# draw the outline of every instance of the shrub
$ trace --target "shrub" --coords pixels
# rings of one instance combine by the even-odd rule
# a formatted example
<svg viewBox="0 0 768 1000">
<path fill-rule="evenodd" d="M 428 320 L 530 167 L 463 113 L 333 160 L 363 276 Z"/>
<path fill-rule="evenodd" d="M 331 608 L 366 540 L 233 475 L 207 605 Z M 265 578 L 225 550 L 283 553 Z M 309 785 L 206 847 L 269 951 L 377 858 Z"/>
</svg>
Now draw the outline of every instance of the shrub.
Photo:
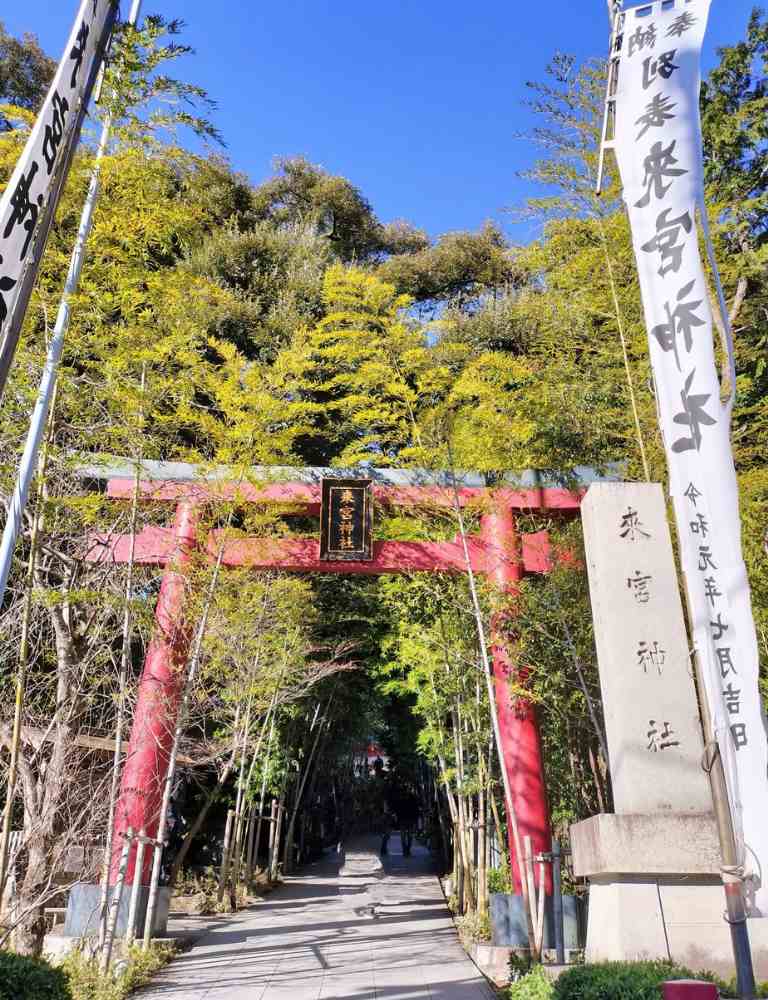
<svg viewBox="0 0 768 1000">
<path fill-rule="evenodd" d="M 488 888 L 490 893 L 512 894 L 512 888 L 509 869 L 505 864 L 498 868 L 491 868 L 488 872 Z"/>
<path fill-rule="evenodd" d="M 10 951 L 0 951 L 0 1000 L 72 1000 L 65 974 L 59 969 L 53 967 L 43 960 L 26 957 Z"/>
<path fill-rule="evenodd" d="M 553 983 L 549 980 L 541 966 L 537 966 L 530 972 L 519 979 L 510 986 L 508 992 L 508 1000 L 551 1000 L 554 995 Z"/>
<path fill-rule="evenodd" d="M 142 951 L 139 946 L 133 946 L 126 960 L 115 964 L 109 974 L 99 973 L 97 962 L 82 952 L 74 952 L 66 958 L 63 966 L 69 981 L 70 991 L 65 994 L 66 1000 L 123 1000 L 134 990 L 147 983 L 155 973 L 171 960 L 177 950 L 171 945 L 153 943 L 148 952 Z"/>
<path fill-rule="evenodd" d="M 122 995 L 113 976 L 109 974 L 102 974 L 99 970 L 97 960 L 80 951 L 74 951 L 65 959 L 62 967 L 68 978 L 72 1000 L 121 1000 Z"/>
<path fill-rule="evenodd" d="M 664 981 L 698 977 L 690 970 L 667 961 L 640 961 L 636 962 L 609 962 L 577 966 L 562 974 L 557 982 L 553 994 L 554 1000 L 660 1000 L 661 994 L 660 986 Z"/>
<path fill-rule="evenodd" d="M 516 982 L 533 970 L 533 964 L 529 952 L 525 951 L 518 952 L 513 950 L 510 955 L 509 962 L 509 976 L 510 982 Z"/>
<path fill-rule="evenodd" d="M 465 943 L 473 943 L 490 941 L 492 936 L 490 918 L 487 913 L 482 916 L 476 912 L 456 917 L 456 923 L 460 936 Z"/>
</svg>

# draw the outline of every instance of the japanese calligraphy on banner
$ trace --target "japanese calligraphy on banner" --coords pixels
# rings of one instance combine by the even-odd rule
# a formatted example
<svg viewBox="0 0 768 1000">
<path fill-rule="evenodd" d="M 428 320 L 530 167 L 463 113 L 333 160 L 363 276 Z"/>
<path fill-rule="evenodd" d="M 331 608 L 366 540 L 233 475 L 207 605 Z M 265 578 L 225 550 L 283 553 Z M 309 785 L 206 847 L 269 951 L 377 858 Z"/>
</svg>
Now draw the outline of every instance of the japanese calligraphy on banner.
<svg viewBox="0 0 768 1000">
<path fill-rule="evenodd" d="M 82 0 L 72 31 L 41 111 L 33 127 L 21 157 L 0 200 L 0 338 L 5 332 L 5 324 L 20 290 L 22 277 L 38 224 L 50 197 L 56 175 L 78 120 L 81 102 L 85 98 L 95 61 L 103 50 L 106 38 L 113 22 L 117 6 L 114 0 Z"/>
<path fill-rule="evenodd" d="M 704 206 L 702 144 L 699 115 L 700 53 L 709 13 L 710 0 L 659 0 L 652 4 L 625 10 L 619 39 L 620 62 L 616 103 L 616 153 L 630 220 L 649 341 L 658 408 L 668 462 L 685 579 L 691 607 L 694 642 L 703 665 L 707 698 L 724 763 L 736 833 L 750 877 L 752 915 L 768 915 L 768 750 L 764 717 L 758 687 L 758 649 L 741 544 L 738 494 L 730 438 L 732 396 L 723 400 L 714 349 L 712 312 L 699 245 L 697 219 L 707 234 Z M 733 357 L 729 338 L 730 387 L 734 385 Z"/>
</svg>

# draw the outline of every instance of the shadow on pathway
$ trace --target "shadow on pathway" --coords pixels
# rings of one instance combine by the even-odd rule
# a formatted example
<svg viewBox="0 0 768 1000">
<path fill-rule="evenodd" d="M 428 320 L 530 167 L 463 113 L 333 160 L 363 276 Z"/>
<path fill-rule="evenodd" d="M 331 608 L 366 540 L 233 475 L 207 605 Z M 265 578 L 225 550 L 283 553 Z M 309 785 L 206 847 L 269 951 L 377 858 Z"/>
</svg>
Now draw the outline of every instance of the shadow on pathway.
<svg viewBox="0 0 768 1000">
<path fill-rule="evenodd" d="M 190 952 L 178 958 L 138 995 L 139 1000 L 425 1000 L 490 1000 L 495 994 L 461 947 L 426 850 L 415 847 L 413 857 L 403 858 L 398 837 L 393 835 L 383 871 L 379 862 L 375 837 L 350 843 L 344 861 L 335 854 L 303 869 L 263 901 L 207 929 Z"/>
</svg>

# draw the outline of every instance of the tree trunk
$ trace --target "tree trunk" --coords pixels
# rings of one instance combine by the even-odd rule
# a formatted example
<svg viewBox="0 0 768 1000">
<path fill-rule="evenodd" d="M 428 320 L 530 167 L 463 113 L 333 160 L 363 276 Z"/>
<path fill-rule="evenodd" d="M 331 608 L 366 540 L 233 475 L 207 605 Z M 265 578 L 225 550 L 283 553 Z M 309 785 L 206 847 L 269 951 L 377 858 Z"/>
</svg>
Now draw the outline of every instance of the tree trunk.
<svg viewBox="0 0 768 1000">
<path fill-rule="evenodd" d="M 49 862 L 53 844 L 53 838 L 36 830 L 27 841 L 28 860 L 25 875 L 20 887 L 18 897 L 18 907 L 21 917 L 14 931 L 14 943 L 16 951 L 24 955 L 39 957 L 42 952 L 46 928 L 44 912 L 44 902 L 49 889 L 50 867 Z"/>
<path fill-rule="evenodd" d="M 486 862 L 487 856 L 486 842 L 487 838 L 486 823 L 486 800 L 485 791 L 481 789 L 478 794 L 478 856 L 477 879 L 478 888 L 477 897 L 478 912 L 482 918 L 488 915 L 488 883 Z"/>
</svg>

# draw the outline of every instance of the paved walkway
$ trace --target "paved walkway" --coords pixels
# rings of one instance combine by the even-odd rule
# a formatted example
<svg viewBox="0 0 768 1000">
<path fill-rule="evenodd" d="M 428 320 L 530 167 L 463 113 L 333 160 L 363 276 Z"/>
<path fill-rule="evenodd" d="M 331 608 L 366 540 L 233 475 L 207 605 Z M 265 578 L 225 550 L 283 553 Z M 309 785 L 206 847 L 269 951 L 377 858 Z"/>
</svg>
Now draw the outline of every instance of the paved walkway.
<svg viewBox="0 0 768 1000">
<path fill-rule="evenodd" d="M 414 846 L 414 857 L 403 858 L 398 836 L 392 836 L 390 854 L 382 872 L 372 841 L 348 849 L 343 869 L 335 855 L 305 869 L 259 903 L 210 927 L 191 951 L 175 960 L 140 996 L 141 1000 L 428 1000 L 488 1000 L 495 995 L 460 946 L 437 879 L 431 874 L 427 852 Z"/>
</svg>

